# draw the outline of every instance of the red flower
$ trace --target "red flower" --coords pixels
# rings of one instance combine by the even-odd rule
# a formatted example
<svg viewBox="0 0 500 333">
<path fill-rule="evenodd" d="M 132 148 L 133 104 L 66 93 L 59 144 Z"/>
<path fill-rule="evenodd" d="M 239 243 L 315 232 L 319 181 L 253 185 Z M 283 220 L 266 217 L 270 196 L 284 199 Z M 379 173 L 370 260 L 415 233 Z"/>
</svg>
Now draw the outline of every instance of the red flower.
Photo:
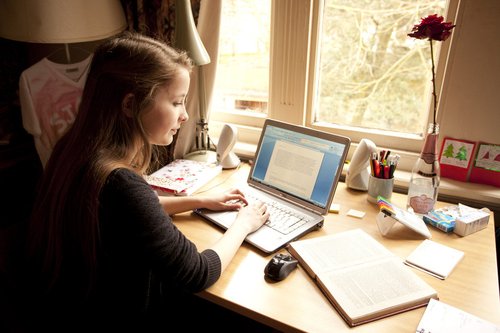
<svg viewBox="0 0 500 333">
<path fill-rule="evenodd" d="M 439 41 L 443 41 L 447 39 L 451 34 L 451 30 L 456 26 L 449 22 L 443 22 L 444 20 L 443 16 L 438 16 L 437 14 L 433 14 L 421 19 L 421 23 L 413 26 L 412 32 L 407 35 L 418 39 L 427 39 Z"/>
<path fill-rule="evenodd" d="M 444 22 L 444 17 L 434 14 L 421 19 L 421 23 L 413 26 L 412 32 L 407 35 L 417 39 L 428 39 L 430 44 L 431 59 L 432 67 L 433 100 L 434 100 L 433 107 L 433 124 L 436 124 L 437 114 L 437 103 L 438 105 L 436 90 L 434 55 L 432 41 L 445 41 L 451 34 L 451 30 L 456 26 L 449 22 Z"/>
</svg>

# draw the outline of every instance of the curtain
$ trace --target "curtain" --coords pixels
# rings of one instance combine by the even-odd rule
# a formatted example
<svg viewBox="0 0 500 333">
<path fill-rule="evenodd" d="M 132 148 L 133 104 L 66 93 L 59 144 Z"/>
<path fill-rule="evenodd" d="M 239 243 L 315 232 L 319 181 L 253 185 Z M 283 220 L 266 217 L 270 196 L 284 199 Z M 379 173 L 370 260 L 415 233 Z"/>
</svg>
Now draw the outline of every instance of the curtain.
<svg viewBox="0 0 500 333">
<path fill-rule="evenodd" d="M 175 0 L 121 0 L 128 23 L 128 30 L 137 32 L 166 41 L 169 45 L 173 43 L 175 31 Z M 205 82 L 207 113 L 208 117 L 210 113 L 210 104 L 215 76 L 218 53 L 218 46 L 221 6 L 221 0 L 190 0 L 194 18 L 197 23 L 198 32 L 211 59 L 211 63 L 203 66 Z M 181 158 L 187 153 L 194 149 L 196 124 L 199 120 L 198 101 L 198 67 L 194 67 L 187 101 L 187 109 L 189 116 L 189 121 L 182 126 L 171 145 L 164 147 L 160 147 L 159 166 L 164 165 L 177 158 Z"/>
<path fill-rule="evenodd" d="M 163 0 L 159 1 L 151 0 L 121 0 L 125 13 L 128 25 L 128 30 L 138 32 L 145 35 L 163 40 L 169 43 L 173 41 L 175 24 L 175 0 Z M 197 17 L 199 7 L 198 5 L 201 0 L 195 0 L 196 5 L 193 5 L 193 11 Z"/>
</svg>

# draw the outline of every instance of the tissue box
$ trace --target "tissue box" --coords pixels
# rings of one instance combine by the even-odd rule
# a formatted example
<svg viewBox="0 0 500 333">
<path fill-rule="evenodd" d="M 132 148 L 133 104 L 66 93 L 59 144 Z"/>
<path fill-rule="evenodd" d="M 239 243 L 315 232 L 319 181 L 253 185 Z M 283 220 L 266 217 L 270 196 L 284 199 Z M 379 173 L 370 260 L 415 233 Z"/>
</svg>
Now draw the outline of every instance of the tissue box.
<svg viewBox="0 0 500 333">
<path fill-rule="evenodd" d="M 453 232 L 461 236 L 465 236 L 483 229 L 488 225 L 490 213 L 487 208 L 479 209 L 469 207 L 460 203 L 457 205 L 451 205 L 432 211 L 423 217 L 423 221 L 445 232 Z"/>
<path fill-rule="evenodd" d="M 466 236 L 473 233 L 478 231 L 487 227 L 489 220 L 490 213 L 482 210 L 477 210 L 464 215 L 460 216 L 456 218 L 454 232 L 461 236 Z"/>
</svg>

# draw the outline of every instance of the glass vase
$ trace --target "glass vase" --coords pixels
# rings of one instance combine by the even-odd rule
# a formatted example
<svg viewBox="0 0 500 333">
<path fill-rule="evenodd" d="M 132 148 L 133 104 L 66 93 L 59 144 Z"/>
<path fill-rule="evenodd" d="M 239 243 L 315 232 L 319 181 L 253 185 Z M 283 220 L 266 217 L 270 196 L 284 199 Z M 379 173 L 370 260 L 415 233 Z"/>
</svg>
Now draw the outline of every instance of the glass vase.
<svg viewBox="0 0 500 333">
<path fill-rule="evenodd" d="M 428 130 L 425 139 L 423 149 L 412 170 L 408 191 L 407 207 L 412 209 L 414 213 L 423 215 L 434 209 L 434 206 L 437 200 L 440 181 L 440 166 L 438 158 L 437 144 L 439 133 L 439 124 L 429 123 Z"/>
</svg>

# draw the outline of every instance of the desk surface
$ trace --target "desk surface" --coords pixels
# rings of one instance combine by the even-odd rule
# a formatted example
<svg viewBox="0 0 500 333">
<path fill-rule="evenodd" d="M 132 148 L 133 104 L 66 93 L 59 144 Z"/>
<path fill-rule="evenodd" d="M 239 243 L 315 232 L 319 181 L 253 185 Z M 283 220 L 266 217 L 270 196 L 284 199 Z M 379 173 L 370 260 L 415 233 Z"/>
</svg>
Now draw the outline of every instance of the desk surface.
<svg viewBox="0 0 500 333">
<path fill-rule="evenodd" d="M 282 331 L 335 332 L 355 330 L 361 332 L 414 332 L 424 312 L 425 307 L 403 313 L 353 328 L 348 326 L 302 268 L 296 269 L 283 281 L 276 283 L 269 283 L 264 280 L 263 269 L 272 256 L 262 253 L 245 243 L 238 251 L 236 256 L 217 283 L 199 295 L 204 298 L 258 321 Z M 453 233 L 447 234 L 430 227 L 433 240 L 466 252 L 465 256 L 446 280 L 441 280 L 414 269 L 414 271 L 437 290 L 440 300 L 500 326 L 500 301 L 496 257 L 494 223 L 492 214 L 487 228 L 465 237 L 461 237 Z M 333 202 L 341 205 L 339 214 L 330 213 L 326 216 L 323 228 L 302 237 L 309 238 L 359 228 L 367 232 L 398 256 L 404 258 L 419 245 L 423 238 L 401 225 L 395 225 L 389 234 L 385 237 L 380 234 L 376 224 L 375 217 L 378 212 L 378 207 L 367 202 L 365 192 L 348 189 L 344 183 L 339 183 Z M 202 250 L 217 240 L 222 234 L 221 229 L 213 226 L 191 213 L 185 213 L 174 216 L 174 223 Z M 248 164 L 242 164 L 237 170 L 226 170 L 218 177 L 205 186 L 201 191 L 220 191 L 246 183 L 249 168 Z M 401 207 L 406 205 L 406 195 L 394 193 L 391 201 Z M 349 208 L 367 212 L 363 219 L 347 216 Z M 440 201 L 438 207 L 448 205 Z M 287 252 L 284 248 L 280 252 Z"/>
</svg>

